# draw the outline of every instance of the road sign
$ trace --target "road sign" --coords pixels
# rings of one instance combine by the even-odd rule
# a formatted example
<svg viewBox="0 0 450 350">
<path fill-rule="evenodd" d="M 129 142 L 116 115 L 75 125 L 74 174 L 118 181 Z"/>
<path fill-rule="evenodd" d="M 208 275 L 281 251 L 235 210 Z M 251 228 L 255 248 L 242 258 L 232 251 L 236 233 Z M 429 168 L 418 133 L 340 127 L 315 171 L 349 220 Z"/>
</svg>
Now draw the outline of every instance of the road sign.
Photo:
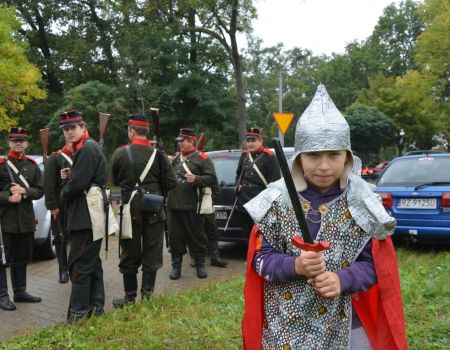
<svg viewBox="0 0 450 350">
<path fill-rule="evenodd" d="M 279 128 L 284 136 L 291 123 L 294 117 L 294 114 L 292 113 L 273 113 L 273 116 L 277 123 Z"/>
</svg>

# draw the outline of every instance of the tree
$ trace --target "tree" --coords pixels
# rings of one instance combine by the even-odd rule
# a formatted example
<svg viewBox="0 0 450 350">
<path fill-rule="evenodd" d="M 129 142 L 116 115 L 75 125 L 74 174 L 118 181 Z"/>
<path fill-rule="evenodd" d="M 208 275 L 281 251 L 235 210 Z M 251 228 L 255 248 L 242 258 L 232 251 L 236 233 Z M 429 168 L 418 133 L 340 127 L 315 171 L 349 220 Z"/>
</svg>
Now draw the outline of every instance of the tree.
<svg viewBox="0 0 450 350">
<path fill-rule="evenodd" d="M 412 0 L 405 0 L 400 3 L 398 8 L 394 3 L 385 8 L 383 14 L 379 19 L 372 34 L 368 39 L 365 44 L 372 58 L 371 62 L 372 70 L 381 71 L 386 75 L 399 76 L 405 74 L 407 70 L 415 69 L 417 67 L 414 58 L 415 45 L 417 38 L 424 28 L 424 23 L 420 15 L 418 8 L 418 4 Z M 376 66 L 373 66 L 375 62 Z"/>
<path fill-rule="evenodd" d="M 218 42 L 224 50 L 233 68 L 236 92 L 236 99 L 237 113 L 236 118 L 238 130 L 239 144 L 244 145 L 246 125 L 246 98 L 242 64 L 237 42 L 237 34 L 240 32 L 249 32 L 251 21 L 256 15 L 256 11 L 251 0 L 222 0 L 218 1 L 214 0 L 209 0 L 200 2 L 193 0 L 180 0 L 167 3 L 163 1 L 163 5 L 158 6 L 159 1 L 150 1 L 149 8 L 157 8 L 167 18 L 169 23 L 174 24 L 182 32 L 188 33 L 195 32 L 206 34 Z M 184 13 L 189 15 L 183 19 L 181 15 Z M 195 23 L 198 18 L 199 24 Z"/>
<path fill-rule="evenodd" d="M 63 105 L 59 111 L 52 117 L 48 125 L 52 133 L 50 149 L 58 149 L 64 144 L 64 140 L 58 126 L 60 112 L 72 109 L 80 110 L 83 114 L 83 118 L 87 123 L 90 135 L 95 139 L 99 140 L 98 121 L 98 113 L 102 112 L 111 114 L 105 137 L 105 148 L 109 154 L 118 146 L 128 142 L 126 132 L 125 125 L 128 119 L 128 114 L 125 105 L 125 100 L 118 88 L 114 86 L 105 84 L 97 81 L 91 81 L 74 88 L 68 91 L 65 95 Z"/>
<path fill-rule="evenodd" d="M 25 104 L 29 103 L 34 99 L 45 99 L 46 93 L 43 89 L 39 88 L 38 84 L 41 78 L 39 70 L 26 59 L 25 54 L 26 45 L 17 39 L 17 34 L 20 24 L 16 18 L 14 8 L 4 6 L 0 6 L 0 130 L 6 129 L 14 122 L 14 118 L 18 117 L 20 112 L 25 108 Z"/>
<path fill-rule="evenodd" d="M 429 93 L 431 86 L 430 80 L 424 80 L 418 71 L 411 71 L 402 77 L 386 77 L 381 73 L 375 77 L 369 79 L 370 88 L 362 93 L 358 101 L 377 108 L 388 116 L 393 120 L 396 130 L 397 147 L 401 147 L 400 129 L 404 129 L 405 134 L 404 138 L 405 144 L 412 144 L 421 149 L 429 149 L 434 145 L 433 140 L 433 135 L 440 129 L 440 121 L 436 116 L 436 105 Z"/>
<path fill-rule="evenodd" d="M 394 138 L 394 124 L 387 116 L 376 108 L 361 104 L 355 103 L 346 110 L 345 115 L 350 126 L 352 150 L 361 155 L 364 163 L 368 163 L 369 159 L 369 154 L 378 154 L 382 146 L 390 143 Z"/>
</svg>

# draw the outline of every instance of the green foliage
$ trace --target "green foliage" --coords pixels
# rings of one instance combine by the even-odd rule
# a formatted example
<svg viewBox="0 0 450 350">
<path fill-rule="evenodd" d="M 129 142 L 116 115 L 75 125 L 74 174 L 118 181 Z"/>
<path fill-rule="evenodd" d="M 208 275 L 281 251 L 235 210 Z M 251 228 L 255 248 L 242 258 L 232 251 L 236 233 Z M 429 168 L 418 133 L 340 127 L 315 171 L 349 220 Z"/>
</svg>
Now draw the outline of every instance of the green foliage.
<svg viewBox="0 0 450 350">
<path fill-rule="evenodd" d="M 393 76 L 397 76 L 405 74 L 407 70 L 413 69 L 417 66 L 414 61 L 414 56 L 415 44 L 418 36 L 422 31 L 424 27 L 424 23 L 420 16 L 417 3 L 412 0 L 405 0 L 400 3 L 398 7 L 393 3 L 385 8 L 372 34 L 368 39 L 365 45 L 372 58 L 371 63 L 376 65 L 376 72 L 381 71 L 386 75 Z"/>
<path fill-rule="evenodd" d="M 24 109 L 26 103 L 30 102 L 34 99 L 43 99 L 46 95 L 45 91 L 39 88 L 40 75 L 39 71 L 35 66 L 28 62 L 25 56 L 25 44 L 17 40 L 17 31 L 20 25 L 15 16 L 15 12 L 14 8 L 4 6 L 0 6 L 0 130 L 8 129 L 16 121 L 12 120 Z"/>
<path fill-rule="evenodd" d="M 104 84 L 98 81 L 91 81 L 74 88 L 70 90 L 65 94 L 63 104 L 60 110 L 53 116 L 48 125 L 52 134 L 51 140 L 53 140 L 51 150 L 59 149 L 64 143 L 62 133 L 58 126 L 60 112 L 72 109 L 80 110 L 83 114 L 83 119 L 87 122 L 89 130 L 90 136 L 97 140 L 99 139 L 98 120 L 98 113 L 101 112 L 111 114 L 105 135 L 105 149 L 109 154 L 119 145 L 128 142 L 125 125 L 128 119 L 128 114 L 125 105 L 125 99 L 117 87 Z"/>
<path fill-rule="evenodd" d="M 157 297 L 148 302 L 140 303 L 125 309 L 109 313 L 100 318 L 93 318 L 72 326 L 61 325 L 29 333 L 27 336 L 10 339 L 0 343 L 0 349 L 105 349 L 238 349 L 242 348 L 241 335 L 241 322 L 243 311 L 243 276 L 205 287 L 177 294 Z M 450 272 L 450 253 L 444 250 L 438 252 L 416 248 L 412 249 L 399 248 L 397 252 L 403 303 L 406 321 L 407 340 L 410 350 L 446 350 L 450 341 L 450 309 L 448 276 Z"/>
<path fill-rule="evenodd" d="M 355 153 L 363 155 L 365 159 L 363 161 L 368 159 L 368 154 L 378 154 L 382 146 L 391 143 L 394 137 L 394 124 L 387 116 L 374 107 L 358 104 L 354 104 L 347 109 L 345 114 L 350 127 L 352 149 Z"/>
</svg>

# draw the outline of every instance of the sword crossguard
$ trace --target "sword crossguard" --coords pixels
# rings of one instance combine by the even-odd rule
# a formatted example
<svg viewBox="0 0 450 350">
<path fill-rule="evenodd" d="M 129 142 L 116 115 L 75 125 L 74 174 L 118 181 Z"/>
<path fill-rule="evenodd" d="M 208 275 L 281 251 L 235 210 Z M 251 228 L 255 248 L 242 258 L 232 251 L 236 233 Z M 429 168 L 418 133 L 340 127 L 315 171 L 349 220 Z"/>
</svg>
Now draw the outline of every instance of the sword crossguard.
<svg viewBox="0 0 450 350">
<path fill-rule="evenodd" d="M 306 251 L 320 252 L 321 251 L 328 250 L 330 246 L 329 242 L 325 240 L 313 244 L 307 243 L 299 236 L 294 236 L 291 241 L 293 245 Z"/>
</svg>

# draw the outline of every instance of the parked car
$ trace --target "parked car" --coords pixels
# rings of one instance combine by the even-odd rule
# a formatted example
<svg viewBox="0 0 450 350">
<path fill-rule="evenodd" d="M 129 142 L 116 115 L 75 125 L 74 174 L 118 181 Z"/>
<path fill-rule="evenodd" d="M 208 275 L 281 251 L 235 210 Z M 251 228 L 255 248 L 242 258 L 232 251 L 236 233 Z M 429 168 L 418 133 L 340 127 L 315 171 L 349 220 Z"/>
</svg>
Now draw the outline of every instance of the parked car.
<svg viewBox="0 0 450 350">
<path fill-rule="evenodd" d="M 384 206 L 390 215 L 396 218 L 397 222 L 394 237 L 406 237 L 414 241 L 421 240 L 443 241 L 450 244 L 450 153 L 442 154 L 431 154 L 425 153 L 399 157 L 391 161 L 376 183 L 375 191 L 381 195 Z"/>
<path fill-rule="evenodd" d="M 214 205 L 216 221 L 219 229 L 219 241 L 248 243 L 248 236 L 243 231 L 237 215 L 233 215 L 230 220 L 227 230 L 224 230 L 227 221 L 231 214 L 231 211 L 236 198 L 235 187 L 236 172 L 239 160 L 243 150 L 234 150 L 226 150 L 206 152 L 209 158 L 211 158 L 214 164 L 220 187 L 220 193 Z M 288 160 L 293 155 L 294 151 L 293 147 L 285 147 L 284 152 Z"/>
<path fill-rule="evenodd" d="M 46 259 L 52 259 L 56 257 L 56 253 L 55 248 L 53 242 L 54 237 L 53 236 L 51 228 L 51 216 L 50 211 L 46 209 L 45 202 L 45 198 L 44 196 L 38 200 L 33 200 L 33 206 L 35 214 L 36 224 L 36 230 L 34 234 L 34 250 L 41 258 Z M 42 156 L 30 156 L 35 160 L 39 166 L 41 170 L 42 176 L 44 175 L 44 164 Z"/>
<path fill-rule="evenodd" d="M 33 200 L 33 206 L 35 214 L 36 226 L 36 230 L 34 234 L 34 251 L 41 257 L 45 259 L 52 259 L 56 257 L 55 249 L 53 243 L 53 237 L 51 229 L 50 214 L 45 205 L 45 198 L 43 197 L 38 200 Z M 43 157 L 39 156 L 31 155 L 30 157 L 34 159 L 38 165 L 41 170 L 43 177 L 44 168 Z"/>
<path fill-rule="evenodd" d="M 388 165 L 389 161 L 376 161 L 378 162 L 370 163 L 369 165 L 362 168 L 361 175 L 364 178 L 377 178 L 383 171 L 386 167 Z"/>
</svg>

